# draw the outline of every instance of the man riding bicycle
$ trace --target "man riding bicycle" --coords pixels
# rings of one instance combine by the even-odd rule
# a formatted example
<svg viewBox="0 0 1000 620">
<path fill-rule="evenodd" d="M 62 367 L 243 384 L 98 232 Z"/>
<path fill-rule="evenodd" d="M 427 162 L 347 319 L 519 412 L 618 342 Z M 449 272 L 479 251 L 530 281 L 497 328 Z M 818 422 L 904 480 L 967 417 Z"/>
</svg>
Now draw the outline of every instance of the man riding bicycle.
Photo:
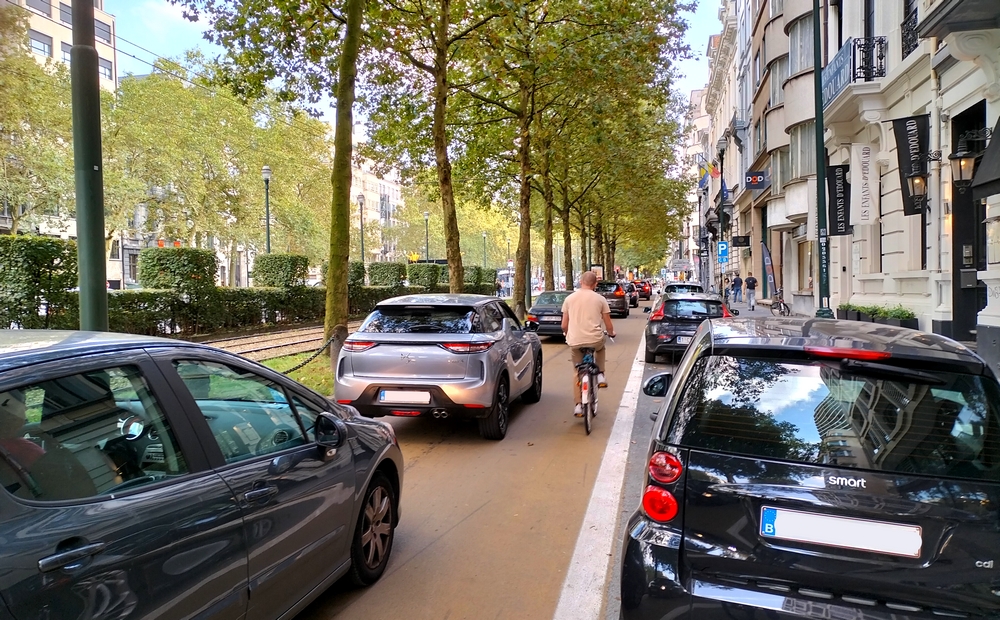
<svg viewBox="0 0 1000 620">
<path fill-rule="evenodd" d="M 605 355 L 605 330 L 612 339 L 616 336 L 610 314 L 610 308 L 607 300 L 595 291 L 598 280 L 596 273 L 592 271 L 582 273 L 580 280 L 580 288 L 565 299 L 562 306 L 562 331 L 571 350 L 574 368 L 583 362 L 584 356 L 582 349 L 587 348 L 593 349 L 595 362 L 599 370 L 598 379 L 598 387 L 607 387 L 604 373 Z M 574 391 L 576 402 L 574 416 L 583 417 L 581 388 L 579 382 L 574 382 Z"/>
</svg>

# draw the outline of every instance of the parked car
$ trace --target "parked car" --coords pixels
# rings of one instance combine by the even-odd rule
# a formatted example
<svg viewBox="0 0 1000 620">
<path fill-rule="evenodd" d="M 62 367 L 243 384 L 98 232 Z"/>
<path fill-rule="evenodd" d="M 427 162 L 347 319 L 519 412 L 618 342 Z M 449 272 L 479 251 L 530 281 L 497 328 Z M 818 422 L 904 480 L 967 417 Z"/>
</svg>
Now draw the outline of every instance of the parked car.
<svg viewBox="0 0 1000 620">
<path fill-rule="evenodd" d="M 537 334 L 525 328 L 506 304 L 498 298 L 479 295 L 425 294 L 397 297 L 380 302 L 355 333 L 346 340 L 338 361 L 335 380 L 338 403 L 353 405 L 365 416 L 432 416 L 436 418 L 461 417 L 478 419 L 480 434 L 487 439 L 502 440 L 507 432 L 510 402 L 517 397 L 528 403 L 538 402 L 542 391 L 542 360 L 541 345 Z"/>
<path fill-rule="evenodd" d="M 629 308 L 628 299 L 623 285 L 613 281 L 599 281 L 596 285 L 595 291 L 605 297 L 608 302 L 612 316 L 617 316 L 620 318 L 629 317 Z"/>
<path fill-rule="evenodd" d="M 630 282 L 623 285 L 625 289 L 630 309 L 639 307 L 640 294 L 639 289 L 636 284 Z"/>
<path fill-rule="evenodd" d="M 392 428 L 332 402 L 280 374 L 232 354 L 181 341 L 116 334 L 6 330 L 0 333 L 0 510 L 0 594 L 0 618 L 59 618 L 288 618 L 345 574 L 361 585 L 375 582 L 386 568 L 398 519 L 403 460 Z"/>
<path fill-rule="evenodd" d="M 772 318 L 704 321 L 675 372 L 652 376 L 643 387 L 646 394 L 664 397 L 656 417 L 640 507 L 626 523 L 621 575 L 623 618 L 673 618 L 680 620 L 728 618 L 1000 618 L 1000 598 L 992 564 L 1000 554 L 1000 387 L 989 366 L 966 347 L 939 335 L 883 325 L 831 320 Z"/>
<path fill-rule="evenodd" d="M 635 283 L 638 290 L 638 294 L 641 299 L 646 300 L 651 299 L 652 295 L 652 285 L 650 281 L 646 280 L 642 280 Z"/>
<path fill-rule="evenodd" d="M 676 293 L 701 293 L 705 292 L 703 286 L 700 284 L 692 282 L 671 282 L 666 284 L 663 289 L 663 294 Z"/>
<path fill-rule="evenodd" d="M 563 335 L 561 324 L 562 318 L 562 305 L 565 300 L 573 291 L 545 291 L 538 296 L 526 315 L 526 324 L 539 335 L 562 337 Z"/>
<path fill-rule="evenodd" d="M 654 363 L 658 355 L 666 355 L 673 362 L 678 353 L 684 352 L 702 321 L 713 318 L 721 318 L 731 316 L 721 298 L 717 295 L 701 293 L 669 293 L 659 297 L 651 307 L 645 308 L 649 315 L 645 331 L 645 362 Z"/>
</svg>

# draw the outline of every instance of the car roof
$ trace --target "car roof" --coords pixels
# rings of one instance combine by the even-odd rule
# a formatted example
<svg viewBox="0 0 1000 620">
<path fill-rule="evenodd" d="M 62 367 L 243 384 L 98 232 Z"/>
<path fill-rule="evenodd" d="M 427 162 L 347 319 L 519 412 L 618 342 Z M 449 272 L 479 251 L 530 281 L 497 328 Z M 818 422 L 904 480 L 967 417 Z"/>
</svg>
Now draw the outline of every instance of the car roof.
<svg viewBox="0 0 1000 620">
<path fill-rule="evenodd" d="M 960 343 L 940 335 L 899 327 L 869 322 L 795 317 L 770 317 L 766 318 L 741 318 L 713 319 L 708 322 L 714 348 L 787 349 L 800 350 L 804 347 L 841 347 L 850 349 L 889 352 L 894 358 L 936 360 L 955 363 L 981 371 L 986 364 L 973 351 Z"/>
<path fill-rule="evenodd" d="M 408 305 L 460 306 L 476 306 L 500 299 L 498 297 L 473 294 L 464 294 L 442 293 L 440 294 L 416 294 L 394 297 L 379 302 L 376 307 Z"/>
<path fill-rule="evenodd" d="M 107 351 L 114 351 L 130 347 L 171 346 L 185 346 L 207 348 L 201 345 L 173 339 L 108 332 L 69 331 L 53 330 L 0 330 L 0 371 L 29 364 L 57 360 L 65 357 Z"/>
</svg>

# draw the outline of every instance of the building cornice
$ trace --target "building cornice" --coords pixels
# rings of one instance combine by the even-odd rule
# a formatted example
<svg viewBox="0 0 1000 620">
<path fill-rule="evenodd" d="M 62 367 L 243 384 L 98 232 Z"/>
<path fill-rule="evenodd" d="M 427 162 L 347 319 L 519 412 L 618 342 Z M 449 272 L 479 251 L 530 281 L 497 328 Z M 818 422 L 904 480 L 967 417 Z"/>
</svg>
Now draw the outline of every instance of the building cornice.
<svg viewBox="0 0 1000 620">
<path fill-rule="evenodd" d="M 729 69 L 735 55 L 736 47 L 737 21 L 735 15 L 730 12 L 722 17 L 723 30 L 720 36 L 720 40 L 710 59 L 711 73 L 706 95 L 706 104 L 705 109 L 710 113 L 714 112 L 719 102 L 728 79 Z"/>
</svg>

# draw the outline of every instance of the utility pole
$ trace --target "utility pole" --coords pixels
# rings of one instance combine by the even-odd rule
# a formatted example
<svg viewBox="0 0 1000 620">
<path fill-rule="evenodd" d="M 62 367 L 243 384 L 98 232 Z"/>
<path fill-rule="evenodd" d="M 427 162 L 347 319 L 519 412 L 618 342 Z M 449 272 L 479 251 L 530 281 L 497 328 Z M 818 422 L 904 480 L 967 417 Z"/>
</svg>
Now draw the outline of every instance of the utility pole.
<svg viewBox="0 0 1000 620">
<path fill-rule="evenodd" d="M 105 232 L 98 54 L 95 45 L 94 2 L 86 0 L 73 0 L 72 7 L 73 46 L 71 50 L 71 83 L 78 252 L 80 329 L 90 331 L 108 331 L 107 272 L 105 250 Z"/>
<path fill-rule="evenodd" d="M 824 126 L 822 88 L 822 43 L 819 0 L 813 0 L 814 60 L 814 92 L 816 147 L 816 167 L 817 215 L 819 254 L 819 305 L 816 312 L 817 318 L 835 318 L 829 305 L 830 292 L 829 273 L 829 253 L 826 191 L 826 152 L 824 138 Z"/>
</svg>

